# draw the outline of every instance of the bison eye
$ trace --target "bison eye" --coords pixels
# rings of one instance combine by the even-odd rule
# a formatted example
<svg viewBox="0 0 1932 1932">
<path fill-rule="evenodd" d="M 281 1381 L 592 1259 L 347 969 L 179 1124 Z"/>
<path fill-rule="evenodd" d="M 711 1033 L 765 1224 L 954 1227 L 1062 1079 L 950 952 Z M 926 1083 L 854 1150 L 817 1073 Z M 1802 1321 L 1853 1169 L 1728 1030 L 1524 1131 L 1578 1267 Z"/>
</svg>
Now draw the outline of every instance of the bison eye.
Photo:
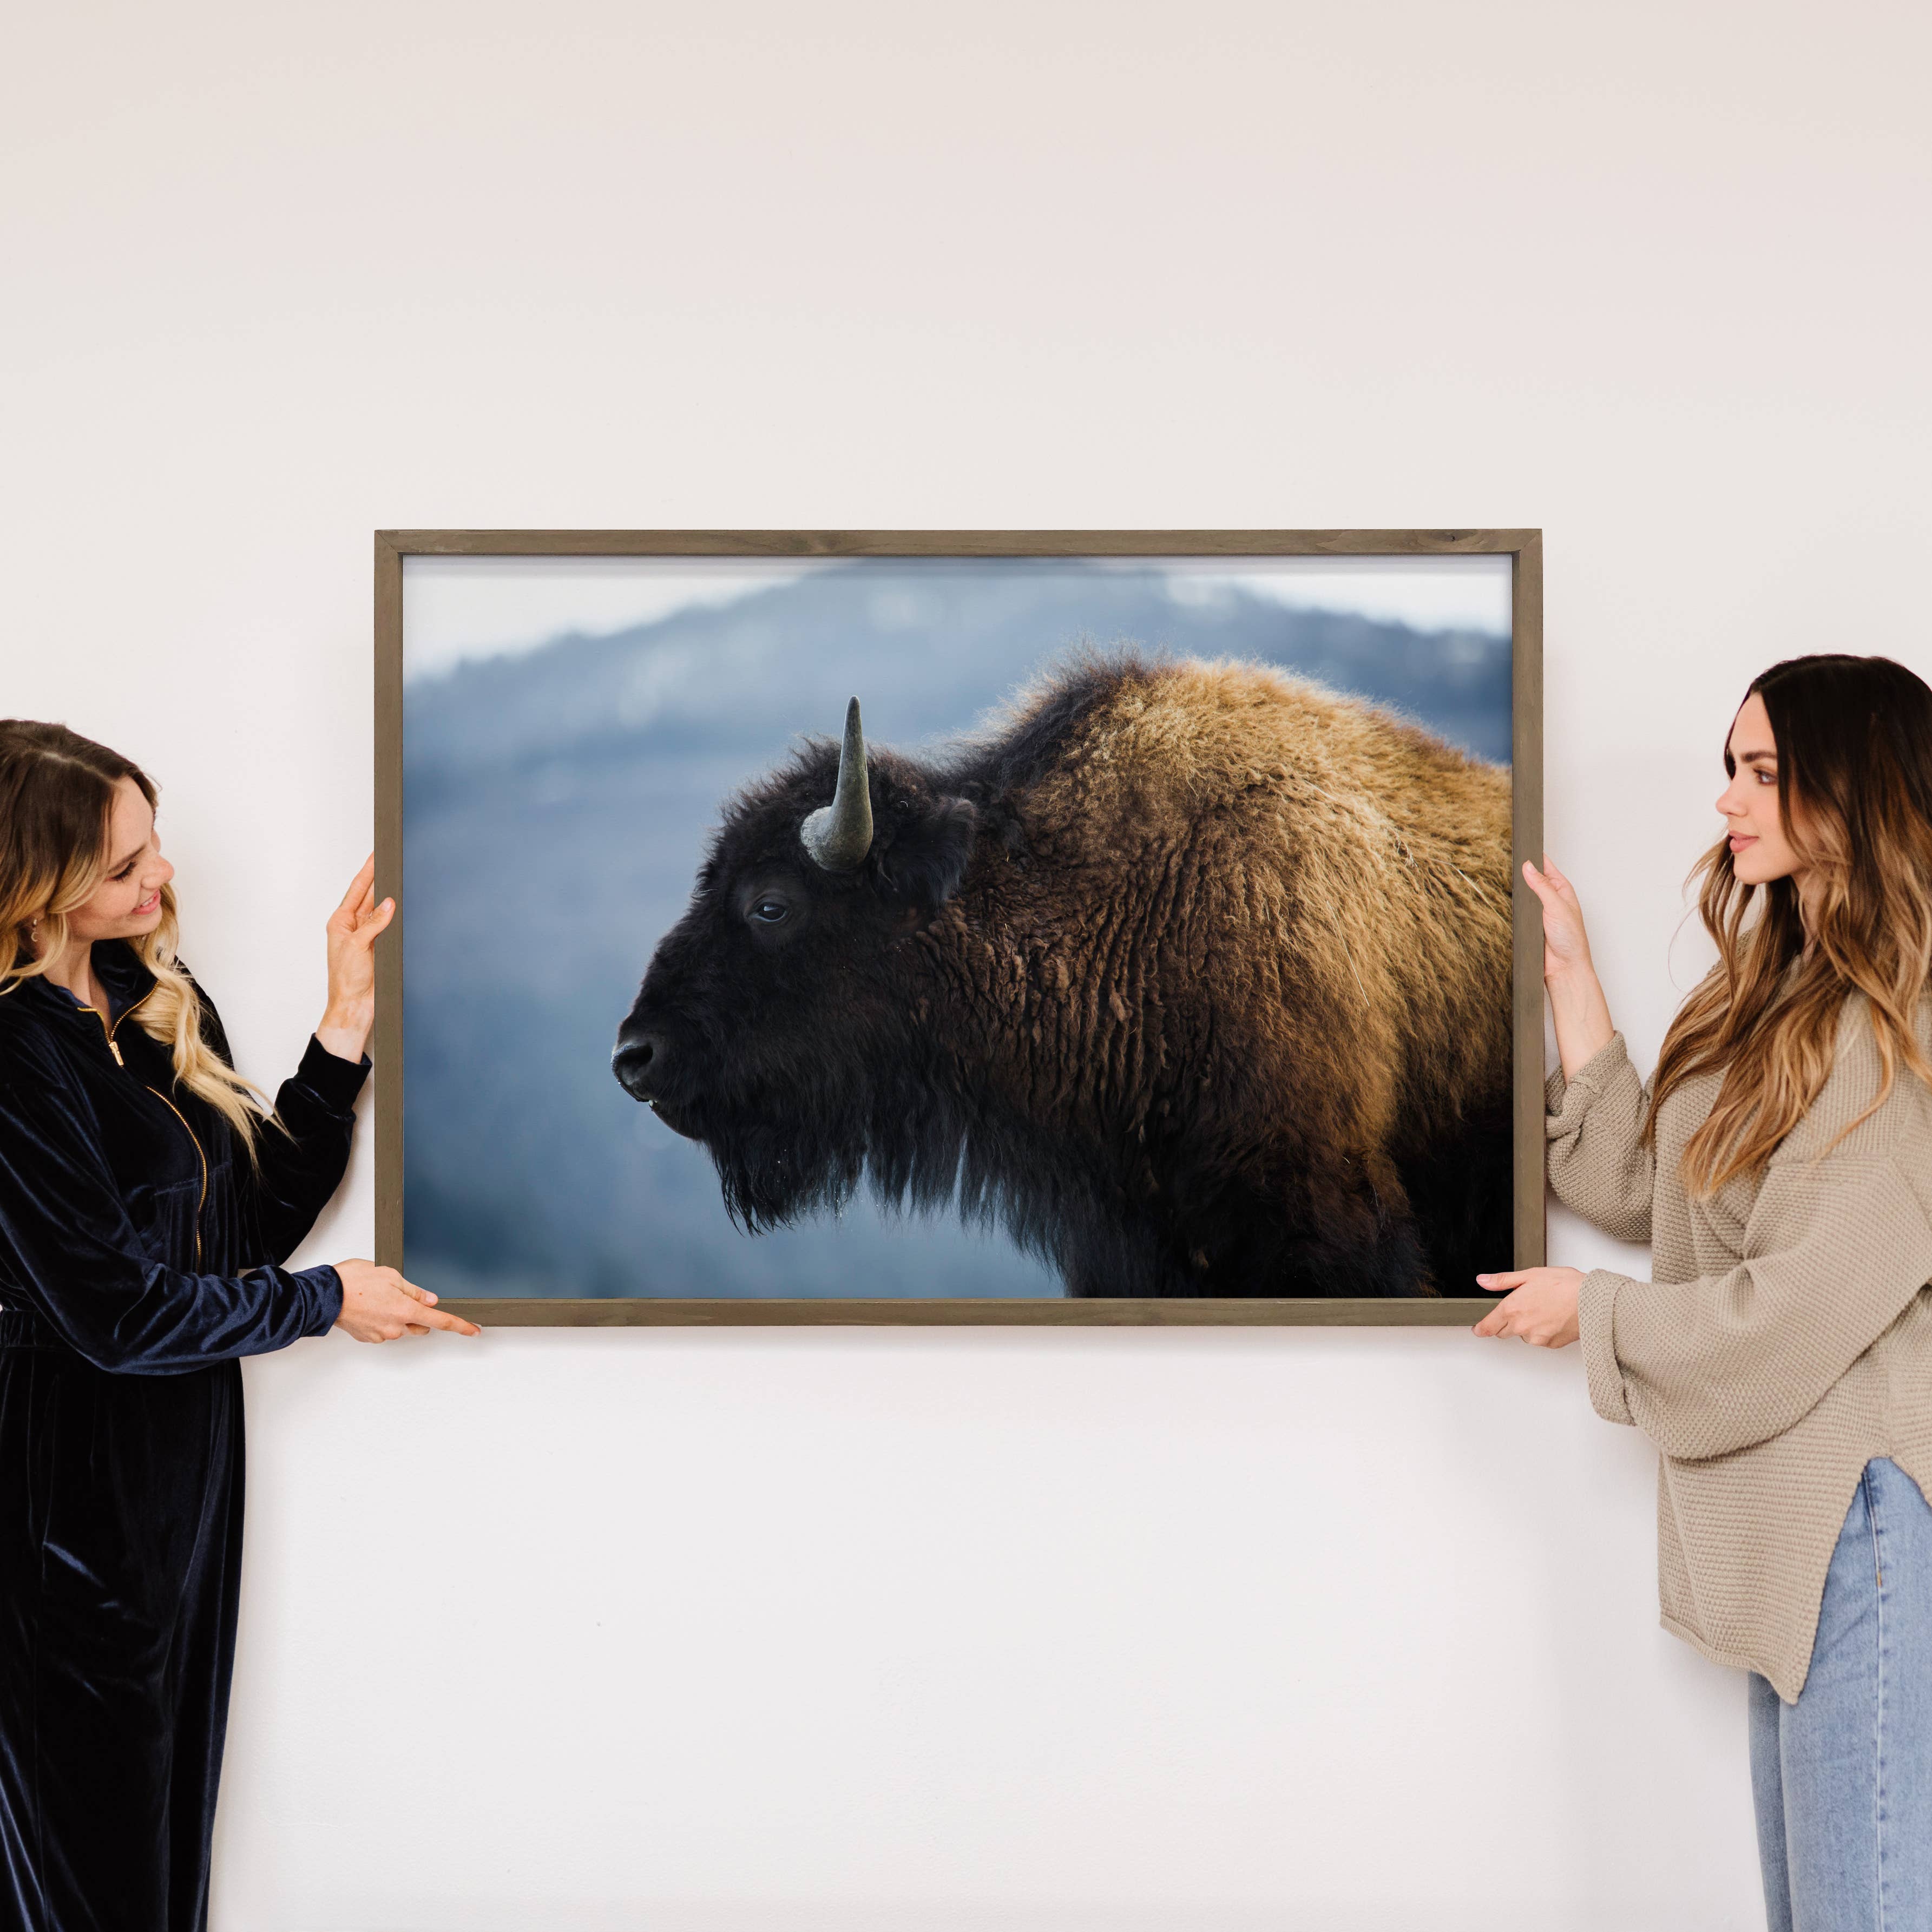
<svg viewBox="0 0 1932 1932">
<path fill-rule="evenodd" d="M 767 895 L 755 901 L 749 909 L 749 916 L 754 922 L 774 926 L 788 918 L 790 910 L 788 903 L 782 898 Z"/>
</svg>

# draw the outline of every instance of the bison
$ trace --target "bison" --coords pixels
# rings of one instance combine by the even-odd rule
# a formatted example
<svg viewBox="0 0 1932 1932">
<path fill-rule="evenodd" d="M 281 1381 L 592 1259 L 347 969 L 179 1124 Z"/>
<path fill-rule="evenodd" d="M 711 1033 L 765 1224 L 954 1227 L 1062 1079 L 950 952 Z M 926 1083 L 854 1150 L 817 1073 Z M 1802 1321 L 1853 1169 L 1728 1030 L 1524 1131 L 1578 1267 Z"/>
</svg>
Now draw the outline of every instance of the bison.
<svg viewBox="0 0 1932 1932">
<path fill-rule="evenodd" d="M 1082 656 L 1024 694 L 986 730 L 936 756 L 866 748 L 855 698 L 842 743 L 819 740 L 729 801 L 684 916 L 658 945 L 616 1042 L 613 1070 L 627 1090 L 713 1156 L 728 1210 L 751 1233 L 843 1204 L 866 1179 L 884 1202 L 994 1222 L 1058 1268 L 1072 1296 L 1388 1296 L 1438 1293 L 1510 1252 L 1510 795 L 1508 774 L 1367 704 L 1252 663 L 1158 661 L 1132 653 Z"/>
</svg>

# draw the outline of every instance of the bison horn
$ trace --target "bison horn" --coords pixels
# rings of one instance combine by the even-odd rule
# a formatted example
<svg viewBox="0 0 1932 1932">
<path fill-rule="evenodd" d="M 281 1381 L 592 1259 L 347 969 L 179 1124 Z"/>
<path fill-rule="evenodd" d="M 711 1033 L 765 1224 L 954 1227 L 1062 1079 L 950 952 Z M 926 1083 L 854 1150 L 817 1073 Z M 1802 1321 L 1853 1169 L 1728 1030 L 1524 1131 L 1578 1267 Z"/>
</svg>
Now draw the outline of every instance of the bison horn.
<svg viewBox="0 0 1932 1932">
<path fill-rule="evenodd" d="M 849 700 L 834 799 L 830 806 L 815 809 L 803 821 L 800 836 L 808 854 L 821 868 L 834 872 L 850 872 L 861 865 L 869 850 L 874 832 L 859 700 L 855 696 Z"/>
</svg>

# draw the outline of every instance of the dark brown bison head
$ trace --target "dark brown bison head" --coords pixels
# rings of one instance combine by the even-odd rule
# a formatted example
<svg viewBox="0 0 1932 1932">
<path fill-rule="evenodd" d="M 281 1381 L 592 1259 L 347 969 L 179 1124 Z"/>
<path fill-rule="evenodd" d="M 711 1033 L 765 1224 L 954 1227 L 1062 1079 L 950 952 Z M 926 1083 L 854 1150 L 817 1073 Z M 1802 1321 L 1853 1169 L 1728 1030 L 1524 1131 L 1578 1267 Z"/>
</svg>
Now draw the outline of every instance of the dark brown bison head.
<svg viewBox="0 0 1932 1932">
<path fill-rule="evenodd" d="M 959 887 L 973 850 L 979 814 L 939 774 L 891 753 L 867 754 L 856 698 L 849 706 L 843 745 L 814 742 L 787 768 L 746 789 L 729 803 L 699 873 L 689 909 L 657 946 L 613 1053 L 615 1077 L 677 1132 L 704 1143 L 717 1164 L 728 1208 L 753 1232 L 848 1198 L 870 1163 L 882 1190 L 899 1195 L 950 1190 L 960 1139 L 934 1108 L 934 1045 L 922 1023 L 913 946 Z"/>
</svg>

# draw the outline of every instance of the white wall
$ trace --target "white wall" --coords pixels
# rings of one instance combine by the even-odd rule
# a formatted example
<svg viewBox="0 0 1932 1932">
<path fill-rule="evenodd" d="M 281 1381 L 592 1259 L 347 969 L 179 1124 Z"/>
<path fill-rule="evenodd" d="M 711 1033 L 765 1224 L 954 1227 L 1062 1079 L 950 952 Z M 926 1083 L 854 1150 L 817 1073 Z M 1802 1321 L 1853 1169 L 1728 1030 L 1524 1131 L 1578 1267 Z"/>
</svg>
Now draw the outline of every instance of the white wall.
<svg viewBox="0 0 1932 1932">
<path fill-rule="evenodd" d="M 1927 670 L 1926 10 L 1885 4 L 1042 6 L 507 4 L 112 7 L 78 0 L 13 16 L 0 80 L 0 610 L 8 710 L 65 718 L 160 775 L 193 962 L 221 998 L 247 1065 L 278 1077 L 320 1008 L 320 920 L 370 842 L 370 531 L 376 526 L 1541 524 L 1548 535 L 1550 838 L 1584 891 L 1613 1005 L 1646 1058 L 1668 1016 L 1678 880 L 1709 831 L 1721 732 L 1750 673 L 1815 646 L 1889 649 Z M 479 1343 L 364 1350 L 337 1337 L 254 1365 L 250 1569 L 218 1856 L 217 1932 L 826 1932 L 1713 1930 L 1757 1924 L 1740 1685 L 1655 1629 L 1648 1453 L 1588 1413 L 1578 1362 L 1446 1333 L 493 1333 Z M 368 1141 L 312 1257 L 368 1249 Z M 545 882 L 504 917 L 540 944 Z M 1606 1244 L 1559 1223 L 1556 1258 L 1584 1261 Z"/>
</svg>

